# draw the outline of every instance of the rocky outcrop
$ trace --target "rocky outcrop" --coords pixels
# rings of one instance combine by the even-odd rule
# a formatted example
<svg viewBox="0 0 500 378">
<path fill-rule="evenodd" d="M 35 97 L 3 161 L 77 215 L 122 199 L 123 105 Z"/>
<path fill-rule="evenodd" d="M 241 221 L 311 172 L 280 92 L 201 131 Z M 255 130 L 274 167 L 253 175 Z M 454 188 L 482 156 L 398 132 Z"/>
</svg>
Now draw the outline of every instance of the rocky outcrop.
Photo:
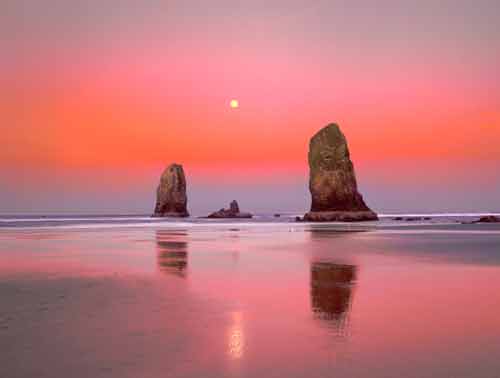
<svg viewBox="0 0 500 378">
<path fill-rule="evenodd" d="M 207 218 L 252 218 L 253 216 L 252 214 L 245 212 L 240 212 L 239 207 L 237 201 L 233 200 L 230 204 L 230 205 L 229 209 L 225 209 L 223 208 L 218 211 L 214 212 L 207 216 Z"/>
<path fill-rule="evenodd" d="M 486 215 L 488 216 L 483 216 L 479 218 L 480 219 L 472 223 L 500 223 L 500 217 L 499 217 L 492 215 Z"/>
<path fill-rule="evenodd" d="M 187 208 L 186 181 L 182 165 L 176 164 L 175 163 L 168 166 L 161 175 L 160 182 L 157 189 L 157 198 L 153 216 L 158 217 L 185 217 L 189 216 Z"/>
<path fill-rule="evenodd" d="M 427 216 L 423 217 L 418 216 L 414 217 L 398 217 L 400 216 L 392 218 L 392 220 L 397 221 L 406 221 L 410 222 L 415 221 L 427 221 L 432 220 L 432 218 Z"/>
<path fill-rule="evenodd" d="M 358 191 L 354 168 L 352 164 L 346 139 L 337 124 L 329 124 L 314 135 L 310 140 L 308 157 L 310 172 L 309 188 L 312 196 L 311 210 L 304 217 L 303 221 L 343 221 L 347 222 L 377 220 L 377 216 L 365 203 L 362 196 Z"/>
<path fill-rule="evenodd" d="M 301 221 L 312 222 L 356 222 L 371 221 L 378 220 L 378 216 L 373 211 L 370 210 L 366 211 L 321 211 L 317 212 L 311 211 L 305 214 Z"/>
</svg>

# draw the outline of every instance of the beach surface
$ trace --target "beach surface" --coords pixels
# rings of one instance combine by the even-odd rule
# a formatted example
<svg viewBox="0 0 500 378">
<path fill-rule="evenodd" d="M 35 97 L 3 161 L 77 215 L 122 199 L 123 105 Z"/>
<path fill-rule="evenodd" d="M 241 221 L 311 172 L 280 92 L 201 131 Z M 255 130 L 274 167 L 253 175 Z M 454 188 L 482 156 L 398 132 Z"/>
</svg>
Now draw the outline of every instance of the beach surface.
<svg viewBox="0 0 500 378">
<path fill-rule="evenodd" d="M 440 215 L 421 222 L 393 222 L 389 216 L 379 222 L 359 224 L 315 224 L 290 222 L 291 217 L 261 218 L 251 221 L 152 220 L 147 217 L 4 217 L 0 222 L 0 377 L 293 377 L 453 377 L 497 378 L 500 367 L 500 224 L 457 224 L 464 216 Z"/>
</svg>

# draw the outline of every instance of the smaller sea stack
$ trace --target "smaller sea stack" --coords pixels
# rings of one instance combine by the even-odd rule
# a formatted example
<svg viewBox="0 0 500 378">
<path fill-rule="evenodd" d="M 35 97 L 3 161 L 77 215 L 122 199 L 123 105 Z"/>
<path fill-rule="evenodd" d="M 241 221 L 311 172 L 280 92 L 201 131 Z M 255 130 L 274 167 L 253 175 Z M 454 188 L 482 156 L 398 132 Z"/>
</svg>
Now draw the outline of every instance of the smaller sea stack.
<svg viewBox="0 0 500 378">
<path fill-rule="evenodd" d="M 312 198 L 311 211 L 305 214 L 303 221 L 342 221 L 349 222 L 378 220 L 378 216 L 365 203 L 362 196 L 358 191 L 356 178 L 346 139 L 337 124 L 332 123 L 324 127 L 310 139 L 308 158 L 310 172 L 309 188 Z"/>
<path fill-rule="evenodd" d="M 240 212 L 238 204 L 236 200 L 233 200 L 230 204 L 230 205 L 229 209 L 225 209 L 223 208 L 219 210 L 208 215 L 207 218 L 251 218 L 254 216 L 250 213 L 246 212 Z"/>
<path fill-rule="evenodd" d="M 157 189 L 157 197 L 153 217 L 185 217 L 189 216 L 187 208 L 186 181 L 183 166 L 175 163 L 168 166 L 161 175 L 160 182 Z"/>
</svg>

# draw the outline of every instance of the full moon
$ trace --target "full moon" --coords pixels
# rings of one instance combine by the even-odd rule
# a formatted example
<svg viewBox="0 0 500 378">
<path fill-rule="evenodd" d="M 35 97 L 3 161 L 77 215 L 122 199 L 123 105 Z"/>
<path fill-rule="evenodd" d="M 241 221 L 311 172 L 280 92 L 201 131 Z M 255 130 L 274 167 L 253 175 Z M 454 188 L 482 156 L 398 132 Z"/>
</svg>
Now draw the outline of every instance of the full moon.
<svg viewBox="0 0 500 378">
<path fill-rule="evenodd" d="M 238 100 L 234 99 L 233 98 L 230 102 L 230 107 L 234 109 L 239 107 L 239 103 Z"/>
</svg>

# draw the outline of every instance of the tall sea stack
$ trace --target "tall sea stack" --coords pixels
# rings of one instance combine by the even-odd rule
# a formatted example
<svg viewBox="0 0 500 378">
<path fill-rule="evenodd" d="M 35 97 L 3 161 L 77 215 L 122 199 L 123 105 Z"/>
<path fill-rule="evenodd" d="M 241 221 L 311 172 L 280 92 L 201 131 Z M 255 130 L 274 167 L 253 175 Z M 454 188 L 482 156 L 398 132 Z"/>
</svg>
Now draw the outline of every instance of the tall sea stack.
<svg viewBox="0 0 500 378">
<path fill-rule="evenodd" d="M 305 214 L 304 221 L 369 221 L 378 219 L 377 215 L 367 206 L 358 190 L 353 164 L 352 164 L 346 139 L 338 125 L 333 123 L 324 127 L 310 139 L 308 159 L 310 171 L 309 187 L 312 198 L 311 211 Z"/>
<path fill-rule="evenodd" d="M 157 197 L 153 217 L 185 217 L 189 216 L 187 209 L 186 182 L 183 166 L 175 163 L 168 166 L 161 175 L 160 182 L 157 189 Z"/>
</svg>

